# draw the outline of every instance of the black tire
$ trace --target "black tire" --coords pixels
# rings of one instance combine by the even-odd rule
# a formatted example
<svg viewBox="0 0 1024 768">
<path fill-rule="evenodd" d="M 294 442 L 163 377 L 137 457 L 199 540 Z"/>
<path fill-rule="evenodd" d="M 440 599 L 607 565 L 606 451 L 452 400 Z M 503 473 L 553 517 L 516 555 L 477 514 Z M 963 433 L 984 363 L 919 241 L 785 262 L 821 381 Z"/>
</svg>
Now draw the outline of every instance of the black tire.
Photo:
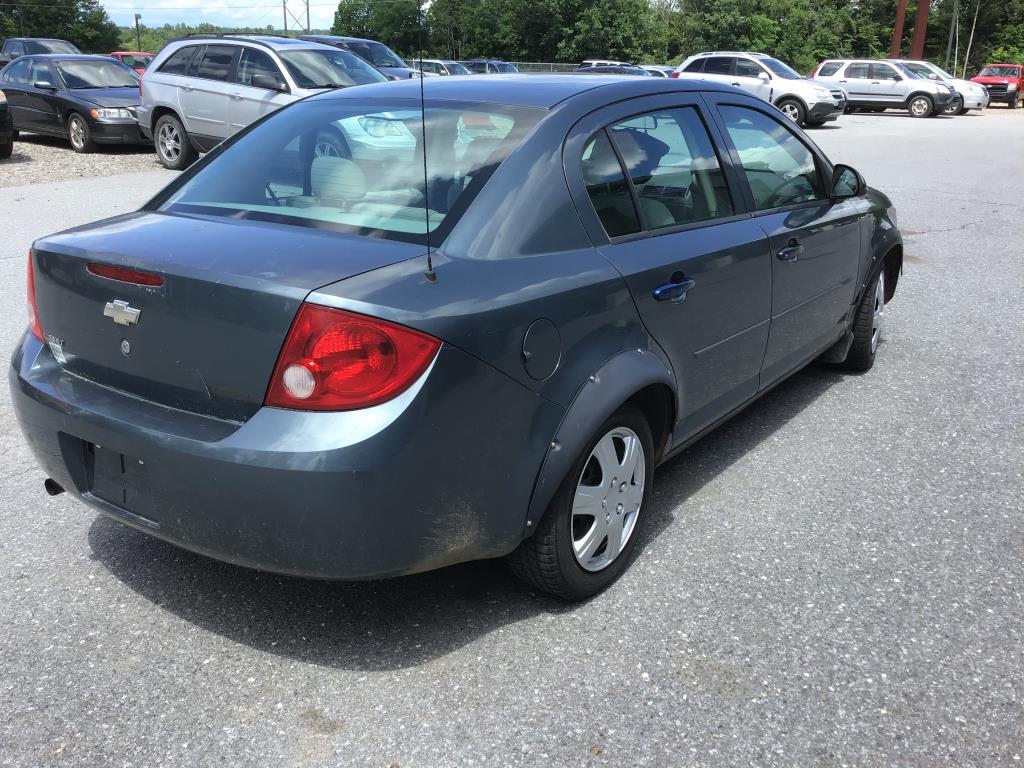
<svg viewBox="0 0 1024 768">
<path fill-rule="evenodd" d="M 350 158 L 351 156 L 347 142 L 339 131 L 332 129 L 326 129 L 318 131 L 314 144 L 313 151 L 314 157 L 327 156 L 332 156 L 344 158 Z"/>
<path fill-rule="evenodd" d="M 91 136 L 91 131 L 85 118 L 81 115 L 77 113 L 71 113 L 68 117 L 66 125 L 67 136 L 73 150 L 78 153 L 91 153 L 95 151 L 96 145 Z"/>
<path fill-rule="evenodd" d="M 6 159 L 10 158 L 13 152 L 13 148 L 14 144 L 13 140 L 5 144 L 0 144 L 0 159 Z"/>
<path fill-rule="evenodd" d="M 788 118 L 798 125 L 803 125 L 806 118 L 806 111 L 804 107 L 798 100 L 791 98 L 784 98 L 776 103 L 776 107 Z"/>
<path fill-rule="evenodd" d="M 877 326 L 878 338 L 875 338 L 876 328 L 876 310 L 879 300 L 884 305 L 884 268 L 868 287 L 855 315 L 853 325 L 853 342 L 841 366 L 847 370 L 857 372 L 865 372 L 872 369 L 881 337 L 881 325 Z"/>
<path fill-rule="evenodd" d="M 567 601 L 583 600 L 601 592 L 616 580 L 629 564 L 649 505 L 653 478 L 654 454 L 652 433 L 645 417 L 636 405 L 626 404 L 617 411 L 597 430 L 561 484 L 532 537 L 525 540 L 508 558 L 511 569 L 518 577 L 535 588 Z M 595 447 L 610 431 L 623 427 L 631 430 L 639 439 L 645 464 L 643 494 L 636 520 L 626 543 L 616 557 L 599 571 L 586 570 L 580 565 L 573 548 L 573 521 L 572 508 L 578 485 L 583 479 Z"/>
<path fill-rule="evenodd" d="M 1011 109 L 1017 109 L 1020 104 L 1020 98 L 1019 93 L 1015 92 L 1009 97 L 1008 108 Z"/>
<path fill-rule="evenodd" d="M 957 116 L 961 116 L 971 111 L 967 108 L 963 106 L 962 105 L 956 113 Z"/>
<path fill-rule="evenodd" d="M 943 112 L 944 115 L 955 116 L 961 115 L 964 113 L 963 104 L 963 100 L 958 95 Z"/>
<path fill-rule="evenodd" d="M 12 141 L 17 141 L 19 140 L 20 132 L 16 129 L 12 131 Z"/>
<path fill-rule="evenodd" d="M 174 114 L 164 114 L 157 121 L 153 130 L 154 147 L 160 162 L 164 167 L 173 170 L 183 170 L 193 163 L 197 158 L 199 154 L 193 146 L 180 120 Z"/>
<path fill-rule="evenodd" d="M 909 99 L 907 103 L 907 111 L 910 116 L 916 118 L 923 118 L 932 115 L 934 111 L 934 104 L 929 96 L 922 94 L 916 94 Z"/>
</svg>

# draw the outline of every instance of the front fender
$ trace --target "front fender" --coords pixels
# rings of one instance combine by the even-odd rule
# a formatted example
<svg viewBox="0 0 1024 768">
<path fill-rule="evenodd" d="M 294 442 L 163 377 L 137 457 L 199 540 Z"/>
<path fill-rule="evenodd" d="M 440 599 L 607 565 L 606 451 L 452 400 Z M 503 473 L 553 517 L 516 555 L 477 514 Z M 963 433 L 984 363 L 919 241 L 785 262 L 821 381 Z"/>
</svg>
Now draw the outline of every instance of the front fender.
<svg viewBox="0 0 1024 768">
<path fill-rule="evenodd" d="M 653 349 L 636 349 L 620 353 L 606 361 L 587 380 L 571 402 L 549 446 L 537 478 L 528 510 L 525 535 L 531 534 L 572 466 L 598 429 L 620 406 L 646 387 L 653 385 L 664 385 L 676 394 L 675 379 L 667 362 Z"/>
</svg>

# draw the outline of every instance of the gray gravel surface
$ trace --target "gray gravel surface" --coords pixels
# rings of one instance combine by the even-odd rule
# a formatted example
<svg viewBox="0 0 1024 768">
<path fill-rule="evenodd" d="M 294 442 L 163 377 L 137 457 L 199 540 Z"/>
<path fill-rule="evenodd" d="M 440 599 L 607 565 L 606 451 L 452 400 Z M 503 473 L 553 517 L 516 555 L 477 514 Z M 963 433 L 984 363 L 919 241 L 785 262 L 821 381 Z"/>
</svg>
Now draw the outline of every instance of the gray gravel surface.
<svg viewBox="0 0 1024 768">
<path fill-rule="evenodd" d="M 894 302 L 887 306 L 885 340 L 873 371 L 856 377 L 812 366 L 660 470 L 635 564 L 611 590 L 583 605 L 565 606 L 519 587 L 499 562 L 469 564 L 426 575 L 372 584 L 319 583 L 259 574 L 188 554 L 98 516 L 66 495 L 49 499 L 14 422 L 6 389 L 0 389 L 2 489 L 0 501 L 0 765 L 7 766 L 859 766 L 1017 766 L 1024 757 L 1024 449 L 1024 261 L 1021 256 L 1024 161 L 1018 151 L 1020 120 L 993 110 L 985 116 L 912 120 L 897 114 L 848 117 L 813 135 L 838 161 L 850 162 L 895 200 L 907 240 L 906 270 Z M 161 173 L 20 187 L 5 193 L 0 244 L 0 364 L 23 330 L 24 252 L 34 235 L 130 208 L 171 177 Z"/>
<path fill-rule="evenodd" d="M 0 187 L 7 187 L 72 179 L 83 179 L 159 169 L 159 164 L 152 144 L 100 146 L 95 152 L 87 154 L 74 153 L 66 139 L 32 134 L 20 134 L 10 159 L 0 162 Z"/>
</svg>

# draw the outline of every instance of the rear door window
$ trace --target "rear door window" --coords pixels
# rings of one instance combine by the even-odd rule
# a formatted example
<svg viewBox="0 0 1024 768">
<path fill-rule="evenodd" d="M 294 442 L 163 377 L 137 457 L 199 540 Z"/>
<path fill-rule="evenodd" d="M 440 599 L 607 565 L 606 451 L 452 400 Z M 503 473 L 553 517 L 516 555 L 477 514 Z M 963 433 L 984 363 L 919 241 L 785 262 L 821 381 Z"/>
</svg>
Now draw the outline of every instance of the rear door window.
<svg viewBox="0 0 1024 768">
<path fill-rule="evenodd" d="M 719 161 L 706 128 L 694 107 L 683 107 L 639 116 L 616 124 L 609 130 L 626 168 L 636 194 L 643 223 L 648 231 L 688 224 L 731 215 L 734 211 Z"/>
<path fill-rule="evenodd" d="M 21 84 L 28 84 L 30 67 L 32 62 L 26 59 L 17 62 L 10 67 L 4 75 L 4 79 L 10 82 Z"/>
<path fill-rule="evenodd" d="M 602 130 L 592 138 L 586 146 L 581 160 L 583 178 L 590 199 L 609 238 L 640 232 L 641 225 L 627 179 L 606 132 Z"/>
<path fill-rule="evenodd" d="M 160 67 L 159 71 L 166 74 L 175 75 L 185 75 L 193 56 L 199 46 L 186 46 L 173 53 Z"/>
<path fill-rule="evenodd" d="M 720 110 L 730 138 L 736 149 L 756 206 L 760 211 L 825 199 L 825 188 L 813 154 L 788 127 L 758 110 L 735 106 L 720 106 Z"/>
<path fill-rule="evenodd" d="M 884 81 L 887 80 L 892 80 L 897 74 L 896 69 L 889 65 L 884 63 L 872 63 L 870 66 L 870 75 L 871 79 Z"/>
<path fill-rule="evenodd" d="M 869 65 L 866 63 L 852 63 L 847 66 L 845 76 L 850 79 L 869 79 Z"/>
<path fill-rule="evenodd" d="M 698 58 L 687 65 L 682 71 L 689 72 L 699 72 L 703 71 L 705 60 L 704 58 Z"/>
<path fill-rule="evenodd" d="M 705 59 L 704 73 L 710 74 L 727 75 L 732 74 L 733 58 L 727 57 L 713 56 Z"/>
<path fill-rule="evenodd" d="M 221 81 L 227 81 L 232 62 L 237 49 L 235 46 L 208 45 L 203 53 L 201 58 L 193 69 L 192 76 L 200 78 Z"/>
</svg>

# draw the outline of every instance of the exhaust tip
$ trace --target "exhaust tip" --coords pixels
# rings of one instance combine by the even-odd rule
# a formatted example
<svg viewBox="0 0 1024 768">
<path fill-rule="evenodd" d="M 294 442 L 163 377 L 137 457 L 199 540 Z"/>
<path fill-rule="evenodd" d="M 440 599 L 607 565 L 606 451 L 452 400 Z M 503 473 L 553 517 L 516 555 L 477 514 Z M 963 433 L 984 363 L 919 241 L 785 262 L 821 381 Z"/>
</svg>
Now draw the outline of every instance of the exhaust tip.
<svg viewBox="0 0 1024 768">
<path fill-rule="evenodd" d="M 65 492 L 65 489 L 58 483 L 51 478 L 47 478 L 44 482 L 44 488 L 47 494 L 51 496 L 56 496 Z"/>
</svg>

